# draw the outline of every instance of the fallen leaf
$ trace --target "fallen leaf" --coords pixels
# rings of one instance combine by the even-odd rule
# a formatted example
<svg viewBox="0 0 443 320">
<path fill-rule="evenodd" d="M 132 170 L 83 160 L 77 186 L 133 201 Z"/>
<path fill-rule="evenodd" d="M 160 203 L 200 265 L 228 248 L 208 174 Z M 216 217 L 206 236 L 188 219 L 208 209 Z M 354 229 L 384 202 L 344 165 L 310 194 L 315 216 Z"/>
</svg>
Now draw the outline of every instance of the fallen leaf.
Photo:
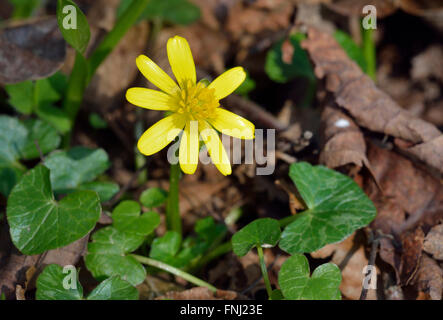
<svg viewBox="0 0 443 320">
<path fill-rule="evenodd" d="M 318 259 L 324 259 L 332 255 L 331 262 L 336 264 L 341 269 L 342 277 L 342 281 L 339 289 L 346 298 L 354 300 L 358 300 L 361 294 L 363 281 L 365 276 L 363 272 L 368 263 L 365 252 L 363 237 L 358 236 L 358 233 L 354 233 L 350 237 L 339 243 L 327 245 L 321 249 L 311 253 L 311 257 Z M 368 291 L 367 300 L 377 300 L 376 289 L 369 289 Z M 377 273 L 379 273 L 378 268 L 377 269 Z"/>
<path fill-rule="evenodd" d="M 441 225 L 434 226 L 426 236 L 424 244 L 424 250 L 428 253 L 432 255 L 434 259 L 441 260 L 443 260 L 443 224 L 439 224 Z"/>
<path fill-rule="evenodd" d="M 376 132 L 384 133 L 403 140 L 409 141 L 412 145 L 402 150 L 419 159 L 434 169 L 443 173 L 443 135 L 435 126 L 412 115 L 403 109 L 388 95 L 376 87 L 373 81 L 361 71 L 358 65 L 349 58 L 345 52 L 331 35 L 319 31 L 313 28 L 308 29 L 308 38 L 302 42 L 302 47 L 307 50 L 315 65 L 315 73 L 318 78 L 326 78 L 326 89 L 334 94 L 336 103 L 347 111 L 359 126 L 363 127 Z"/>
<path fill-rule="evenodd" d="M 7 27 L 0 31 L 0 83 L 7 84 L 11 84 L 21 82 L 28 80 L 35 80 L 48 77 L 61 68 L 65 60 L 66 54 L 66 44 L 60 31 L 55 17 L 50 17 L 25 22 L 24 24 Z"/>
<path fill-rule="evenodd" d="M 324 146 L 322 149 L 320 156 L 320 162 L 331 168 L 335 168 L 349 164 L 353 164 L 360 168 L 364 165 L 369 168 L 370 166 L 369 162 L 366 156 L 366 145 L 363 134 L 353 120 L 337 108 L 327 104 L 323 111 L 321 120 L 324 127 L 323 133 L 324 137 Z"/>
<path fill-rule="evenodd" d="M 421 263 L 417 273 L 417 280 L 418 288 L 425 293 L 429 294 L 430 299 L 435 300 L 442 300 L 443 280 L 443 271 L 436 262 L 436 261 L 426 255 L 423 255 Z"/>
<path fill-rule="evenodd" d="M 405 233 L 401 235 L 402 245 L 402 251 L 399 272 L 400 270 L 400 279 L 402 284 L 408 285 L 414 277 L 417 271 L 422 254 L 423 244 L 424 238 L 424 234 L 420 227 L 417 227 L 414 231 Z"/>
</svg>

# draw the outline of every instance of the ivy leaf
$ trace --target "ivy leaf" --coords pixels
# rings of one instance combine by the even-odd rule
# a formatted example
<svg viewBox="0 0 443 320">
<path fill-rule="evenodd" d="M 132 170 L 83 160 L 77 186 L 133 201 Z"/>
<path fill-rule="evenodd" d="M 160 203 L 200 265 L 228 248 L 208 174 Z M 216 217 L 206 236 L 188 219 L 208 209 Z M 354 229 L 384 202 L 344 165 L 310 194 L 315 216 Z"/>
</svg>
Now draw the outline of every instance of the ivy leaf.
<svg viewBox="0 0 443 320">
<path fill-rule="evenodd" d="M 157 228 L 160 223 L 160 216 L 155 212 L 147 212 L 141 215 L 140 216 L 141 208 L 139 203 L 131 200 L 122 201 L 113 211 L 112 214 L 113 224 L 116 229 L 120 231 L 130 233 L 139 236 L 146 236 L 150 234 Z"/>
<path fill-rule="evenodd" d="M 146 190 L 141 194 L 140 199 L 140 203 L 147 208 L 153 208 L 161 206 L 166 200 L 167 198 L 168 193 L 164 190 L 160 188 L 154 187 Z"/>
<path fill-rule="evenodd" d="M 280 270 L 278 277 L 279 284 L 284 297 L 291 300 L 341 300 L 341 294 L 339 288 L 342 279 L 340 270 L 335 264 L 329 263 L 324 264 L 315 269 L 311 277 L 310 276 L 309 264 L 307 258 L 303 255 L 293 255 L 284 262 Z"/>
<path fill-rule="evenodd" d="M 345 51 L 351 59 L 355 61 L 360 67 L 363 71 L 367 73 L 367 65 L 365 57 L 363 51 L 353 40 L 348 34 L 340 30 L 338 30 L 334 33 L 334 37 L 336 40 Z"/>
<path fill-rule="evenodd" d="M 40 151 L 44 155 L 55 149 L 59 146 L 61 141 L 61 137 L 53 127 L 47 123 L 39 120 L 29 119 L 24 122 L 24 124 L 28 132 L 26 142 L 23 146 L 21 150 L 21 158 L 26 160 L 35 159 L 40 157 Z M 37 148 L 36 141 L 38 143 L 39 151 Z"/>
<path fill-rule="evenodd" d="M 283 39 L 274 45 L 267 54 L 265 66 L 265 70 L 270 79 L 276 82 L 285 83 L 290 81 L 297 77 L 303 77 L 315 81 L 315 77 L 311 63 L 305 50 L 301 49 L 300 42 L 305 39 L 305 35 L 301 33 L 290 35 L 289 42 L 293 49 L 293 53 L 291 63 L 284 62 L 282 57 L 283 53 L 282 49 L 285 39 Z"/>
<path fill-rule="evenodd" d="M 83 289 L 78 279 L 75 284 L 71 283 L 66 283 L 68 278 L 70 280 L 79 278 L 76 269 L 75 271 L 75 275 L 71 277 L 70 273 L 63 273 L 63 268 L 60 266 L 55 264 L 47 265 L 36 281 L 37 292 L 36 290 L 36 300 L 81 300 L 83 297 Z M 65 289 L 64 284 L 68 285 L 68 289 Z"/>
<path fill-rule="evenodd" d="M 90 191 L 81 191 L 70 194 L 57 203 L 54 198 L 49 177 L 50 172 L 44 165 L 40 165 L 26 173 L 12 190 L 7 202 L 7 215 L 12 241 L 21 252 L 27 255 L 39 254 L 49 250 L 65 246 L 81 238 L 93 229 L 100 216 L 101 209 L 97 193 Z"/>
<path fill-rule="evenodd" d="M 281 235 L 280 248 L 291 254 L 307 252 L 312 252 L 321 248 L 325 245 L 341 241 L 358 229 L 367 225 L 373 220 L 376 214 L 376 210 L 372 202 L 352 179 L 340 173 L 322 166 L 313 166 L 305 162 L 291 164 L 289 173 L 308 209 L 294 216 L 294 221 L 287 226 Z"/>
<path fill-rule="evenodd" d="M 257 245 L 264 247 L 271 247 L 275 246 L 278 242 L 280 238 L 281 233 L 278 221 L 274 219 L 268 218 L 262 218 L 254 221 L 249 224 L 236 233 L 232 238 L 232 244 L 234 253 L 239 256 L 245 256 L 251 248 Z"/>
<path fill-rule="evenodd" d="M 127 254 L 136 250 L 144 242 L 144 237 L 137 236 L 126 232 L 122 232 L 111 226 L 110 226 L 93 233 L 92 240 L 88 245 L 88 251 L 84 261 L 88 269 L 96 279 L 100 280 L 111 277 L 115 275 L 119 276 L 133 285 L 138 285 L 146 278 L 146 272 L 143 266 L 136 260 Z"/>
<path fill-rule="evenodd" d="M 56 193 L 65 193 L 82 185 L 83 183 L 90 182 L 109 168 L 110 164 L 107 153 L 102 149 L 91 149 L 83 147 L 75 147 L 67 151 L 58 151 L 51 154 L 45 159 L 45 164 L 51 171 L 51 182 Z"/>
<path fill-rule="evenodd" d="M 10 164 L 15 162 L 20 159 L 20 153 L 27 141 L 28 132 L 25 126 L 17 119 L 12 117 L 6 116 L 0 116 L 0 164 Z"/>
<path fill-rule="evenodd" d="M 83 55 L 89 43 L 89 41 L 91 36 L 90 29 L 87 19 L 85 15 L 75 3 L 69 0 L 58 0 L 57 5 L 57 22 L 65 40 L 76 50 Z"/>
<path fill-rule="evenodd" d="M 77 190 L 91 190 L 97 192 L 101 202 L 104 202 L 109 200 L 119 191 L 119 187 L 118 184 L 111 182 L 100 181 L 96 181 L 92 182 L 84 183 L 77 188 Z"/>
<path fill-rule="evenodd" d="M 137 289 L 128 282 L 123 280 L 118 276 L 114 276 L 105 280 L 98 285 L 89 295 L 87 299 L 90 300 L 138 300 L 139 296 Z"/>
</svg>

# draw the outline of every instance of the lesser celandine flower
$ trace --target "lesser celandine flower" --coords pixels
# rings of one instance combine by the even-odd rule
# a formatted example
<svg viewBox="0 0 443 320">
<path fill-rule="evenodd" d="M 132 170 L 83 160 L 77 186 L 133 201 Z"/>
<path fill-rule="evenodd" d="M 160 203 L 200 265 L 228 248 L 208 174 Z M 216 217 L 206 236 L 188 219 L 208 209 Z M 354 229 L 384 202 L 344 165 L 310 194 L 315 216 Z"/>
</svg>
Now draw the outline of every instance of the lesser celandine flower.
<svg viewBox="0 0 443 320">
<path fill-rule="evenodd" d="M 138 149 L 145 155 L 151 155 L 161 150 L 171 142 L 183 131 L 181 138 L 179 152 L 179 160 L 181 169 L 188 174 L 193 174 L 197 168 L 199 151 L 199 136 L 204 141 L 213 162 L 222 174 L 227 175 L 231 174 L 231 166 L 226 151 L 223 146 L 216 130 L 234 137 L 244 139 L 253 139 L 255 128 L 251 122 L 235 114 L 220 107 L 219 101 L 227 96 L 237 89 L 245 79 L 246 75 L 242 67 L 235 67 L 225 72 L 207 86 L 202 82 L 197 83 L 195 65 L 188 42 L 182 37 L 176 36 L 169 39 L 167 45 L 167 53 L 170 64 L 178 84 L 165 73 L 162 69 L 146 56 L 142 55 L 135 60 L 140 72 L 161 91 L 144 88 L 130 88 L 126 95 L 128 101 L 137 106 L 153 110 L 168 110 L 170 114 L 149 128 L 140 138 L 138 142 Z"/>
</svg>

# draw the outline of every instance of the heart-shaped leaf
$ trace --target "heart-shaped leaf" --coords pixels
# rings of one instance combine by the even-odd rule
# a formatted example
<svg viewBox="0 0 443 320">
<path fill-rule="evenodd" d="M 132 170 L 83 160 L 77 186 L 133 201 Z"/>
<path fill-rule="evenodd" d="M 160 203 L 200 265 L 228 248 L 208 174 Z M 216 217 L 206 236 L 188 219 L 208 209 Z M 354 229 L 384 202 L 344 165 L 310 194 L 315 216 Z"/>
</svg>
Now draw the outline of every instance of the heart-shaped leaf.
<svg viewBox="0 0 443 320">
<path fill-rule="evenodd" d="M 140 203 L 147 208 L 153 208 L 161 206 L 166 200 L 167 198 L 168 193 L 164 190 L 160 188 L 153 187 L 146 190 L 141 194 L 140 199 Z"/>
<path fill-rule="evenodd" d="M 83 147 L 75 147 L 67 151 L 58 151 L 51 154 L 45 159 L 45 164 L 51 171 L 51 181 L 54 191 L 58 193 L 65 193 L 82 185 L 83 183 L 90 182 L 109 168 L 110 164 L 107 153 L 102 149 L 91 149 Z"/>
<path fill-rule="evenodd" d="M 49 178 L 50 172 L 45 166 L 40 165 L 26 173 L 12 190 L 7 202 L 7 216 L 12 240 L 16 247 L 23 253 L 28 255 L 39 254 L 45 251 L 65 246 L 81 238 L 91 231 L 100 217 L 101 207 L 97 193 L 90 191 L 81 191 L 70 194 L 58 202 L 54 198 Z"/>
<path fill-rule="evenodd" d="M 232 238 L 232 244 L 234 253 L 239 256 L 245 256 L 251 248 L 257 245 L 259 245 L 266 248 L 275 246 L 278 242 L 280 238 L 281 233 L 279 223 L 277 220 L 269 218 L 262 218 L 254 221 L 249 224 L 236 233 Z"/>
<path fill-rule="evenodd" d="M 160 216 L 155 212 L 147 212 L 141 215 L 141 208 L 139 203 L 131 200 L 127 200 L 122 202 L 112 211 L 113 226 L 118 230 L 123 232 L 127 232 L 135 235 L 142 236 L 146 236 L 150 234 L 157 228 L 160 223 Z"/>
<path fill-rule="evenodd" d="M 152 258 L 166 263 L 175 266 L 179 265 L 177 261 L 179 260 L 176 256 L 179 251 L 181 247 L 181 243 L 182 243 L 180 234 L 174 231 L 167 231 L 164 235 L 153 240 L 149 256 Z"/>
<path fill-rule="evenodd" d="M 294 255 L 289 258 L 283 263 L 278 276 L 278 281 L 282 292 L 285 299 L 296 300 L 341 300 L 341 294 L 339 288 L 341 281 L 341 273 L 339 268 L 334 264 L 330 263 L 324 264 L 315 269 L 315 270 L 310 278 L 309 264 L 307 258 L 303 255 Z"/>
<path fill-rule="evenodd" d="M 81 300 L 83 297 L 83 289 L 78 279 L 78 274 L 76 270 L 67 270 L 68 272 L 64 274 L 62 266 L 52 264 L 45 267 L 45 268 L 39 276 L 36 282 L 37 291 L 36 292 L 36 300 Z M 76 283 L 70 283 L 72 279 Z M 74 275 L 69 274 L 73 271 Z"/>
<path fill-rule="evenodd" d="M 128 282 L 123 280 L 118 276 L 114 276 L 107 279 L 100 283 L 89 295 L 87 299 L 90 300 L 138 300 L 139 296 L 137 289 Z"/>
<path fill-rule="evenodd" d="M 45 154 L 54 149 L 60 144 L 61 138 L 51 126 L 39 120 L 29 119 L 23 122 L 15 118 L 6 116 L 0 116 L 0 193 L 8 196 L 13 187 L 27 168 L 18 162 L 21 159 L 34 159 L 40 156 L 39 151 L 36 146 L 37 141 L 41 152 Z"/>
<path fill-rule="evenodd" d="M 304 162 L 300 162 L 291 165 L 289 174 L 296 186 L 303 200 L 309 209 L 292 217 L 293 221 L 283 231 L 279 247 L 290 254 L 312 252 L 321 248 L 327 244 L 338 242 L 346 238 L 356 230 L 369 224 L 375 218 L 376 210 L 372 202 L 352 179 L 340 173 L 322 166 L 313 166 Z"/>
<path fill-rule="evenodd" d="M 96 279 L 100 280 L 117 275 L 133 285 L 138 285 L 146 278 L 146 272 L 143 266 L 132 257 L 127 254 L 136 250 L 144 242 L 144 237 L 137 236 L 126 232 L 122 232 L 111 226 L 110 226 L 93 233 L 92 240 L 88 245 L 88 252 L 85 258 L 85 262 L 86 266 Z"/>
<path fill-rule="evenodd" d="M 37 288 L 36 297 L 37 300 L 83 300 L 83 288 L 78 280 L 78 274 L 77 270 L 68 269 L 64 272 L 63 268 L 57 264 L 47 265 L 39 276 L 36 283 Z M 103 281 L 91 292 L 87 298 L 89 300 L 138 300 L 138 292 L 136 288 L 126 281 L 117 276 L 113 276 Z M 74 279 L 75 284 L 71 283 Z M 71 274 L 72 271 L 76 274 Z"/>
<path fill-rule="evenodd" d="M 87 19 L 85 15 L 75 3 L 69 0 L 58 0 L 57 5 L 57 21 L 60 29 L 66 41 L 76 50 L 83 55 L 89 43 L 89 41 L 91 36 L 90 29 Z"/>
</svg>

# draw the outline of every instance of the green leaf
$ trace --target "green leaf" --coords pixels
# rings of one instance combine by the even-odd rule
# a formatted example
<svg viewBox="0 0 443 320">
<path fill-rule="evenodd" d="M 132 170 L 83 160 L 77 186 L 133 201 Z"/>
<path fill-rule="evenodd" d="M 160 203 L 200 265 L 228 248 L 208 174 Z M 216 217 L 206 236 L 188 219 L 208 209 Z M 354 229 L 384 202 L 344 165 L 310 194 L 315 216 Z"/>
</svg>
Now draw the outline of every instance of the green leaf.
<svg viewBox="0 0 443 320">
<path fill-rule="evenodd" d="M 40 157 L 40 152 L 44 155 L 57 148 L 60 144 L 61 138 L 55 129 L 47 123 L 39 120 L 29 119 L 24 122 L 25 128 L 26 126 L 28 132 L 27 136 L 27 140 L 23 147 L 21 151 L 21 158 L 26 160 L 38 158 Z M 37 148 L 36 142 L 38 143 L 39 151 Z"/>
<path fill-rule="evenodd" d="M 375 218 L 376 210 L 372 202 L 352 179 L 340 173 L 322 166 L 313 166 L 305 162 L 291 164 L 289 175 L 296 186 L 303 200 L 309 209 L 292 217 L 294 220 L 283 231 L 279 247 L 290 254 L 308 252 L 312 252 L 321 248 L 325 245 L 341 241 L 350 235 L 356 230 L 369 224 Z"/>
<path fill-rule="evenodd" d="M 18 168 L 11 165 L 11 166 L 0 164 L 0 193 L 4 195 L 6 197 L 8 196 L 12 189 L 19 180 L 22 175 L 25 171 L 25 169 Z"/>
<path fill-rule="evenodd" d="M 267 54 L 265 66 L 265 71 L 269 77 L 271 79 L 276 82 L 285 83 L 297 77 L 302 77 L 310 79 L 311 81 L 315 81 L 315 77 L 311 63 L 305 50 L 301 49 L 300 42 L 305 39 L 305 34 L 297 33 L 290 36 L 289 40 L 294 50 L 290 64 L 285 63 L 282 59 L 282 46 L 285 40 L 283 39 L 274 45 Z"/>
<path fill-rule="evenodd" d="M 176 266 L 182 264 L 177 262 L 176 256 L 180 249 L 181 245 L 181 238 L 180 234 L 174 231 L 168 231 L 161 237 L 156 238 L 152 243 L 151 248 L 149 255 L 151 258 Z"/>
<path fill-rule="evenodd" d="M 119 186 L 115 183 L 111 182 L 95 181 L 93 182 L 85 183 L 79 186 L 76 190 L 91 190 L 97 192 L 101 202 L 104 202 L 110 200 L 119 190 Z"/>
<path fill-rule="evenodd" d="M 199 7 L 187 0 L 150 0 L 147 6 L 141 17 L 143 19 L 152 20 L 155 18 L 159 18 L 167 22 L 175 24 L 187 25 L 192 23 L 199 19 L 201 14 Z M 126 9 L 130 6 L 133 0 L 122 0 L 118 10 L 118 16 L 121 16 Z"/>
<path fill-rule="evenodd" d="M 232 238 L 232 244 L 234 253 L 239 256 L 245 256 L 251 248 L 257 245 L 264 247 L 271 247 L 275 246 L 278 242 L 280 238 L 281 233 L 278 221 L 274 219 L 268 218 L 262 218 L 254 221 L 249 224 L 236 233 Z"/>
<path fill-rule="evenodd" d="M 89 122 L 92 127 L 96 129 L 104 129 L 108 127 L 108 125 L 107 123 L 99 114 L 95 113 L 91 113 L 89 116 Z"/>
<path fill-rule="evenodd" d="M 72 122 L 69 117 L 65 111 L 59 108 L 49 104 L 44 104 L 39 106 L 36 112 L 39 118 L 49 123 L 61 133 L 65 134 L 71 130 L 72 126 Z"/>
<path fill-rule="evenodd" d="M 42 153 L 45 154 L 53 150 L 60 144 L 61 138 L 53 128 L 47 124 L 39 120 L 29 119 L 22 123 L 16 118 L 5 116 L 0 116 L 0 192 L 6 196 L 8 196 L 10 192 L 21 176 L 25 172 L 26 168 L 18 162 L 21 159 L 31 159 L 38 158 L 40 155 L 34 140 L 37 140 Z"/>
<path fill-rule="evenodd" d="M 89 42 L 91 35 L 89 25 L 86 17 L 77 5 L 73 2 L 69 0 L 58 0 L 57 5 L 57 19 L 59 27 L 66 41 L 76 50 L 80 53 L 84 54 Z"/>
<path fill-rule="evenodd" d="M 8 101 L 10 105 L 16 109 L 20 113 L 28 115 L 32 113 L 34 105 L 34 85 L 32 81 L 27 81 L 19 83 L 10 85 L 5 85 L 5 89 L 9 97 Z"/>
<path fill-rule="evenodd" d="M 147 208 L 153 208 L 161 206 L 166 201 L 168 193 L 164 190 L 160 188 L 154 187 L 146 190 L 141 194 L 140 199 L 140 203 Z"/>
<path fill-rule="evenodd" d="M 115 227 L 110 226 L 93 233 L 92 240 L 88 245 L 88 251 L 84 261 L 88 269 L 96 279 L 100 280 L 111 277 L 115 275 L 119 276 L 133 285 L 138 285 L 146 278 L 146 272 L 142 265 L 131 256 L 126 255 L 136 250 L 144 242 L 144 237 L 142 237 L 125 232 L 118 231 Z"/>
<path fill-rule="evenodd" d="M 63 273 L 63 268 L 60 266 L 55 264 L 47 265 L 36 281 L 37 292 L 36 290 L 36 300 L 81 300 L 83 297 L 83 289 L 79 281 L 77 280 L 74 285 L 67 280 L 78 279 L 78 275 L 77 271 L 75 270 L 75 275 L 71 275 L 69 269 L 67 273 Z M 68 286 L 67 290 L 64 288 L 64 284 Z"/>
<path fill-rule="evenodd" d="M 98 285 L 89 295 L 87 299 L 90 300 L 138 300 L 139 296 L 137 289 L 128 282 L 123 280 L 118 276 L 114 276 L 105 280 Z"/>
<path fill-rule="evenodd" d="M 345 51 L 351 59 L 355 61 L 361 68 L 364 72 L 367 72 L 367 65 L 365 57 L 363 51 L 353 40 L 348 34 L 340 30 L 337 30 L 334 34 L 334 36 L 336 40 Z"/>
<path fill-rule="evenodd" d="M 67 151 L 57 151 L 49 155 L 45 160 L 45 164 L 51 171 L 51 181 L 54 191 L 58 193 L 64 193 L 70 190 L 75 189 L 84 183 L 93 181 L 95 179 L 109 168 L 110 164 L 107 153 L 102 149 L 91 149 L 83 147 L 75 147 Z"/>
<path fill-rule="evenodd" d="M 28 131 L 24 125 L 15 118 L 6 116 L 0 116 L 0 164 L 10 164 L 15 162 L 20 158 L 20 154 L 26 144 L 28 137 Z"/>
<path fill-rule="evenodd" d="M 139 203 L 131 200 L 122 201 L 113 211 L 112 214 L 113 224 L 116 229 L 120 231 L 129 233 L 140 236 L 146 236 L 150 234 L 157 228 L 160 223 L 160 216 L 155 212 L 147 212 L 141 215 L 140 216 L 141 208 Z"/>
<path fill-rule="evenodd" d="M 341 300 L 341 294 L 339 288 L 342 279 L 340 269 L 334 264 L 330 263 L 324 264 L 315 269 L 315 270 L 310 278 L 309 264 L 307 258 L 303 255 L 294 255 L 289 258 L 283 263 L 278 276 L 278 281 L 282 292 L 285 299 L 296 300 Z"/>
<path fill-rule="evenodd" d="M 70 194 L 58 202 L 54 199 L 49 178 L 50 171 L 44 165 L 40 165 L 25 174 L 11 192 L 7 205 L 7 216 L 12 240 L 16 247 L 23 253 L 28 255 L 39 254 L 45 251 L 65 246 L 81 238 L 93 229 L 100 216 L 101 209 L 99 199 L 96 193 L 91 191 L 81 191 Z"/>
</svg>

